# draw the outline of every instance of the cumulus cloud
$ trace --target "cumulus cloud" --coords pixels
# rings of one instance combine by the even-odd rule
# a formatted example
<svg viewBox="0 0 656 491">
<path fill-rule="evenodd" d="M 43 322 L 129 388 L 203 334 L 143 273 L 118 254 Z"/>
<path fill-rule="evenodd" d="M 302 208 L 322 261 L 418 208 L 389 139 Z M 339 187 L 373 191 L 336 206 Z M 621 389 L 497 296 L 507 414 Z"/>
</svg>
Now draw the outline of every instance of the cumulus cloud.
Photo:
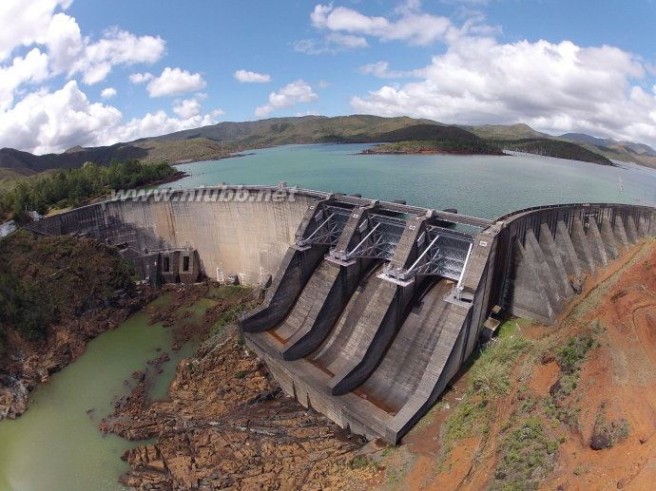
<svg viewBox="0 0 656 491">
<path fill-rule="evenodd" d="M 165 43 L 160 37 L 146 36 L 136 36 L 128 32 L 117 29 L 113 29 L 106 32 L 104 37 L 96 43 L 87 44 L 78 59 L 69 70 L 69 75 L 79 72 L 83 74 L 83 81 L 88 84 L 92 84 L 102 81 L 110 72 L 113 67 L 119 65 L 133 65 L 139 63 L 153 63 L 157 61 L 163 56 L 165 49 Z"/>
<path fill-rule="evenodd" d="M 626 139 L 656 141 L 656 96 L 642 89 L 638 82 L 646 75 L 646 69 L 638 57 L 612 46 L 583 48 L 569 41 L 554 43 L 542 40 L 534 42 L 524 41 L 508 44 L 500 43 L 492 38 L 466 38 L 452 44 L 444 54 L 434 56 L 431 64 L 417 71 L 423 80 L 398 86 L 386 85 L 364 96 L 352 97 L 351 104 L 356 111 L 388 116 L 408 115 L 455 123 L 509 123 L 524 122 L 540 130 L 553 132 L 584 131 L 599 135 Z M 379 71 L 384 72 L 388 66 L 379 65 Z"/>
<path fill-rule="evenodd" d="M 304 81 L 299 79 L 283 87 L 277 91 L 271 92 L 267 104 L 260 106 L 256 109 L 255 114 L 258 117 L 265 117 L 274 111 L 279 109 L 288 108 L 300 103 L 307 103 L 312 102 L 318 99 L 318 95 L 315 93 L 310 85 Z"/>
<path fill-rule="evenodd" d="M 9 108 L 13 104 L 14 98 L 14 94 L 17 88 L 26 83 L 36 83 L 44 81 L 48 78 L 48 57 L 37 48 L 33 48 L 23 57 L 15 57 L 10 65 L 0 65 L 0 93 L 0 111 Z"/>
<path fill-rule="evenodd" d="M 347 34 L 337 33 L 330 33 L 320 39 L 306 39 L 298 40 L 292 43 L 294 51 L 310 55 L 335 54 L 348 50 L 360 49 L 370 46 L 364 37 Z"/>
<path fill-rule="evenodd" d="M 150 97 L 159 97 L 177 95 L 184 93 L 195 92 L 204 89 L 207 84 L 199 73 L 192 74 L 188 71 L 177 68 L 166 67 L 160 76 L 152 79 L 148 82 L 147 89 Z"/>
<path fill-rule="evenodd" d="M 200 114 L 201 110 L 201 104 L 199 100 L 195 99 L 184 99 L 186 100 L 176 101 L 173 106 L 173 112 L 183 119 L 188 119 Z"/>
<path fill-rule="evenodd" d="M 235 79 L 242 83 L 267 83 L 271 81 L 271 75 L 267 74 L 244 70 L 245 69 L 239 69 L 234 74 Z"/>
<path fill-rule="evenodd" d="M 175 105 L 174 111 L 178 117 L 169 116 L 163 109 L 124 122 L 122 113 L 113 106 L 96 102 L 91 102 L 75 81 L 69 81 L 60 89 L 52 92 L 42 89 L 26 96 L 9 110 L 0 113 L 0 148 L 5 146 L 22 149 L 37 154 L 60 152 L 75 145 L 92 146 L 112 144 L 118 141 L 130 141 L 135 139 L 164 134 L 205 125 L 215 124 L 223 112 L 219 109 L 203 114 L 199 102 L 181 101 Z"/>
<path fill-rule="evenodd" d="M 70 81 L 62 88 L 54 92 L 40 91 L 29 94 L 9 110 L 0 115 L 0 145 L 23 149 L 38 154 L 59 151 L 80 144 L 95 142 L 98 135 L 110 127 L 114 127 L 121 121 L 121 113 L 116 108 L 98 103 L 92 103 L 79 88 L 76 81 Z"/>
<path fill-rule="evenodd" d="M 82 36 L 80 29 L 75 19 L 63 13 L 57 13 L 51 19 L 44 41 L 46 46 L 52 69 L 54 75 L 63 73 L 70 77 L 78 73 L 82 74 L 82 80 L 87 84 L 95 84 L 106 78 L 114 66 L 122 65 L 127 66 L 139 63 L 154 63 L 162 57 L 165 51 L 165 43 L 160 37 L 148 36 L 136 36 L 131 33 L 115 28 L 107 30 L 99 40 L 94 42 Z"/>
<path fill-rule="evenodd" d="M 367 16 L 353 9 L 339 6 L 335 7 L 332 3 L 328 5 L 317 4 L 310 16 L 312 24 L 315 28 L 333 33 L 341 33 L 356 37 L 369 36 L 377 38 L 383 41 L 405 41 L 413 45 L 427 45 L 453 37 L 459 34 L 460 30 L 446 17 L 429 14 L 421 11 L 419 2 L 410 2 L 397 9 L 397 18 L 392 20 L 379 16 Z"/>
<path fill-rule="evenodd" d="M 138 84 L 145 83 L 153 79 L 154 77 L 155 76 L 150 73 L 146 72 L 147 73 L 134 73 L 129 76 L 129 80 L 134 84 Z"/>
<path fill-rule="evenodd" d="M 364 48 L 368 47 L 368 43 L 364 37 L 347 34 L 340 33 L 334 32 L 336 33 L 331 33 L 326 36 L 327 43 L 350 49 L 355 49 Z"/>
<path fill-rule="evenodd" d="M 13 50 L 21 46 L 29 46 L 33 44 L 45 42 L 44 34 L 48 31 L 54 12 L 58 9 L 67 9 L 73 0 L 32 0 L 28 2 L 21 0 L 3 0 L 0 4 L 0 24 L 2 28 L 0 32 L 0 61 L 4 60 L 10 56 Z"/>
<path fill-rule="evenodd" d="M 117 91 L 116 89 L 111 87 L 107 87 L 101 91 L 101 98 L 106 99 L 110 99 L 116 96 L 117 95 Z"/>
<path fill-rule="evenodd" d="M 162 109 L 153 113 L 148 112 L 145 116 L 138 118 L 134 118 L 126 123 L 113 128 L 111 134 L 105 134 L 102 144 L 108 144 L 117 141 L 131 141 L 140 138 L 151 137 L 213 124 L 217 122 L 216 118 L 217 114 L 213 112 L 212 114 L 197 114 L 191 117 L 184 119 L 175 118 L 170 116 Z"/>
</svg>

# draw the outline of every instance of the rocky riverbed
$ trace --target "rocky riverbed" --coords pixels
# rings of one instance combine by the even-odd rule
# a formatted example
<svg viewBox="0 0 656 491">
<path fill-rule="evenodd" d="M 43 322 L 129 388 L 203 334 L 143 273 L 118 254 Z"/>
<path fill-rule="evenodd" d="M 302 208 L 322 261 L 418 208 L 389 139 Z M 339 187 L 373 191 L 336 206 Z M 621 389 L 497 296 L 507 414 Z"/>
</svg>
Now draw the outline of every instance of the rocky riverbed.
<svg viewBox="0 0 656 491">
<path fill-rule="evenodd" d="M 131 394 L 117 403 L 115 412 L 101 423 L 101 429 L 133 440 L 156 439 L 154 443 L 128 450 L 123 456 L 132 469 L 120 479 L 123 483 L 137 490 L 210 489 L 349 489 L 357 482 L 364 482 L 376 470 L 368 468 L 352 469 L 353 460 L 364 441 L 347 433 L 316 412 L 307 409 L 283 394 L 262 363 L 246 349 L 234 326 L 229 326 L 203 344 L 194 357 L 182 361 L 170 386 L 168 400 L 150 401 L 147 396 L 148 376 L 140 373 Z"/>
</svg>

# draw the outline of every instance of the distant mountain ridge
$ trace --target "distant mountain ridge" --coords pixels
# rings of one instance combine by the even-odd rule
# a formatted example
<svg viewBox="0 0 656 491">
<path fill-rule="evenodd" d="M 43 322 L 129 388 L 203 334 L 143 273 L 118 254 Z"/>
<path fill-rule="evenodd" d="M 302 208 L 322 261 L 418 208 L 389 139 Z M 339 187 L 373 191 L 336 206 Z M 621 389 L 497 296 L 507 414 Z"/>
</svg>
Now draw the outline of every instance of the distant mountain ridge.
<svg viewBox="0 0 656 491">
<path fill-rule="evenodd" d="M 641 143 L 630 142 L 613 140 L 614 139 L 603 139 L 594 137 L 586 134 L 576 133 L 568 133 L 560 136 L 559 138 L 577 143 L 588 143 L 600 147 L 604 147 L 612 149 L 623 148 L 630 152 L 639 155 L 646 155 L 656 157 L 656 151 L 648 145 Z"/>
<path fill-rule="evenodd" d="M 318 116 L 291 117 L 242 122 L 225 122 L 155 137 L 107 146 L 84 148 L 76 146 L 63 153 L 37 156 L 30 153 L 8 148 L 0 149 L 0 169 L 8 169 L 25 174 L 52 169 L 77 167 L 88 161 L 104 165 L 116 160 L 138 159 L 146 163 L 166 162 L 174 163 L 222 158 L 239 151 L 288 144 L 334 143 L 375 143 L 397 141 L 401 138 L 415 141 L 426 137 L 427 127 L 456 128 L 434 121 L 404 117 L 389 118 L 367 115 L 351 115 L 334 117 Z M 465 133 L 474 135 L 500 147 L 521 140 L 544 140 L 567 142 L 581 146 L 585 152 L 551 143 L 542 145 L 542 149 L 549 148 L 548 152 L 562 153 L 590 161 L 588 152 L 615 160 L 631 161 L 656 168 L 656 151 L 647 145 L 630 142 L 618 142 L 577 133 L 570 133 L 556 137 L 539 132 L 524 124 L 504 125 L 457 126 L 464 131 L 457 138 L 470 139 Z"/>
</svg>

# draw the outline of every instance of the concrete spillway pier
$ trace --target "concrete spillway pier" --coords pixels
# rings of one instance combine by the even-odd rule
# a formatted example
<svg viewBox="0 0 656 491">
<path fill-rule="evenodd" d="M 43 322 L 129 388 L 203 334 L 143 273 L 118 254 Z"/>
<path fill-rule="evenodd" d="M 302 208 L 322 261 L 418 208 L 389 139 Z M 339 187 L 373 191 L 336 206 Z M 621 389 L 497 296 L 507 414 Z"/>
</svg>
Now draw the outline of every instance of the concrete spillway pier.
<svg viewBox="0 0 656 491">
<path fill-rule="evenodd" d="M 551 324 L 569 299 L 579 291 L 584 278 L 620 255 L 628 246 L 643 237 L 656 235 L 656 210 L 650 207 L 614 204 L 572 204 L 524 209 L 493 221 L 442 211 L 349 196 L 286 187 L 248 187 L 169 191 L 164 199 L 155 193 L 135 199 L 117 199 L 85 207 L 32 224 L 31 229 L 37 233 L 83 235 L 117 246 L 145 280 L 194 282 L 200 274 L 220 281 L 235 281 L 267 287 L 263 304 L 240 320 L 248 345 L 258 353 L 286 392 L 354 432 L 396 443 L 432 406 L 472 352 L 485 326 L 494 325 L 493 312 L 502 311 Z"/>
</svg>

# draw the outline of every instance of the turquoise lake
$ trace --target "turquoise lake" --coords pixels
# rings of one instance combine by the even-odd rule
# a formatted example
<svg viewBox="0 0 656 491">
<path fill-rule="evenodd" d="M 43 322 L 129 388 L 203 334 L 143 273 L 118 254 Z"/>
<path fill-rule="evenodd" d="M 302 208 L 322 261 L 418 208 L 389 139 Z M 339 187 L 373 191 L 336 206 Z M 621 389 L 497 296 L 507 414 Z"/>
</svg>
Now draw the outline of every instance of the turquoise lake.
<svg viewBox="0 0 656 491">
<path fill-rule="evenodd" d="M 387 200 L 404 199 L 410 204 L 442 209 L 455 207 L 461 213 L 490 218 L 495 218 L 517 209 L 544 204 L 572 202 L 615 202 L 639 204 L 652 204 L 656 202 L 656 171 L 632 164 L 613 167 L 567 160 L 526 155 L 497 156 L 403 155 L 358 155 L 367 145 L 292 145 L 254 151 L 240 157 L 180 165 L 179 169 L 191 175 L 175 183 L 172 187 L 189 187 L 217 185 L 223 182 L 231 184 L 276 184 L 283 181 L 290 185 L 330 192 L 359 193 L 364 197 Z"/>
</svg>

